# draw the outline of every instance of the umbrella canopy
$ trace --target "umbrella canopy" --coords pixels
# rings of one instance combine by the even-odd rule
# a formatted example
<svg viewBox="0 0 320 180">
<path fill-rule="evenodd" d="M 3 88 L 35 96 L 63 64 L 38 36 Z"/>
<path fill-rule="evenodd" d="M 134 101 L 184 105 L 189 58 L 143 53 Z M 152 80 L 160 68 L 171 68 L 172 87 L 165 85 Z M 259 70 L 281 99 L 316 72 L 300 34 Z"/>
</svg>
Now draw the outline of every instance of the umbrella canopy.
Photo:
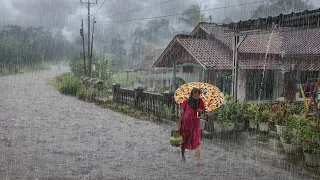
<svg viewBox="0 0 320 180">
<path fill-rule="evenodd" d="M 207 110 L 209 110 L 213 111 L 223 105 L 224 99 L 224 94 L 215 86 L 208 83 L 198 82 L 192 82 L 181 85 L 175 92 L 174 97 L 174 98 L 177 104 L 181 104 L 184 100 L 188 99 L 193 88 L 197 88 L 201 90 L 201 93 L 200 98 L 202 99 Z"/>
</svg>

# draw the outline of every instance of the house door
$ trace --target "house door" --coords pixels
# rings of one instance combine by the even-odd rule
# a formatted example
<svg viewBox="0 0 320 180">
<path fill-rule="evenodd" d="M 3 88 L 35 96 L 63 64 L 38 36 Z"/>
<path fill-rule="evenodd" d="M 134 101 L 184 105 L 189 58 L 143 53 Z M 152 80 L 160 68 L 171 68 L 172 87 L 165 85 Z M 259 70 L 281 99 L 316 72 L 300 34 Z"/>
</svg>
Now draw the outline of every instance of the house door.
<svg viewBox="0 0 320 180">
<path fill-rule="evenodd" d="M 246 99 L 250 101 L 254 101 L 259 99 L 260 91 L 261 89 L 261 100 L 272 100 L 273 91 L 275 79 L 275 75 L 273 71 L 271 70 L 266 70 L 263 78 L 263 70 L 248 70 L 247 76 L 246 87 Z M 262 87 L 261 85 L 263 79 L 263 82 Z"/>
<path fill-rule="evenodd" d="M 217 77 L 216 86 L 225 94 L 229 94 L 231 93 L 232 77 L 232 71 L 225 70 L 227 71 L 223 71 L 217 72 L 217 76 L 216 79 Z"/>
</svg>

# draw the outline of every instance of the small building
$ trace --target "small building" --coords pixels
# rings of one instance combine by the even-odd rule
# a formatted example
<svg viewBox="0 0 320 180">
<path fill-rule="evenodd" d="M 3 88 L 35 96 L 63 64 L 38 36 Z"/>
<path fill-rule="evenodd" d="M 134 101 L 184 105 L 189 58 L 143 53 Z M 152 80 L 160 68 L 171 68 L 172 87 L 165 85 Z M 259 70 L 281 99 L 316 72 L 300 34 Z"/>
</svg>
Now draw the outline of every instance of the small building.
<svg viewBox="0 0 320 180">
<path fill-rule="evenodd" d="M 148 91 L 152 91 L 156 88 L 165 86 L 170 89 L 172 84 L 173 75 L 173 71 L 171 67 L 156 68 L 152 66 L 159 57 L 164 50 L 165 49 L 156 49 L 149 54 L 145 56 L 145 57 L 141 62 L 137 64 L 137 66 L 134 71 L 135 72 L 141 77 L 143 77 L 144 81 L 139 82 L 140 87 L 142 85 L 147 87 Z M 197 74 L 201 73 L 198 69 L 193 69 L 192 65 L 184 64 L 186 65 L 177 67 L 176 72 L 177 72 L 176 77 L 176 81 L 177 85 L 178 85 L 182 83 L 194 81 L 199 81 L 201 77 L 201 75 L 197 76 L 194 75 Z"/>
<path fill-rule="evenodd" d="M 148 92 L 149 91 L 153 91 L 157 86 L 169 86 L 170 82 L 170 80 L 172 77 L 172 73 L 170 69 L 171 68 L 156 68 L 152 67 L 153 64 L 157 59 L 160 55 L 163 50 L 164 49 L 157 49 L 147 54 L 142 61 L 138 63 L 134 71 L 135 72 L 144 80 L 138 83 L 142 84 L 147 87 Z"/>
</svg>

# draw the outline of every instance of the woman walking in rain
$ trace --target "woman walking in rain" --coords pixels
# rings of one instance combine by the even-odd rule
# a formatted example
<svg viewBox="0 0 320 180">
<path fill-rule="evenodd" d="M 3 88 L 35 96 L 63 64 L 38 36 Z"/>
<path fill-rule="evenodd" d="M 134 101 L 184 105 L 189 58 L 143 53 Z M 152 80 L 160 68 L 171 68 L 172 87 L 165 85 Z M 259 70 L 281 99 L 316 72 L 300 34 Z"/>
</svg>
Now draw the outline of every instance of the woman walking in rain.
<svg viewBox="0 0 320 180">
<path fill-rule="evenodd" d="M 182 160 L 185 161 L 185 149 L 191 150 L 195 150 L 196 152 L 196 159 L 198 163 L 199 166 L 200 164 L 200 149 L 201 131 L 199 115 L 200 113 L 204 112 L 205 108 L 204 103 L 200 97 L 200 93 L 201 93 L 200 89 L 196 88 L 195 88 L 191 91 L 189 99 L 186 100 L 182 103 L 180 113 L 178 124 L 178 128 L 182 137 L 183 137 L 183 141 L 181 147 Z"/>
</svg>

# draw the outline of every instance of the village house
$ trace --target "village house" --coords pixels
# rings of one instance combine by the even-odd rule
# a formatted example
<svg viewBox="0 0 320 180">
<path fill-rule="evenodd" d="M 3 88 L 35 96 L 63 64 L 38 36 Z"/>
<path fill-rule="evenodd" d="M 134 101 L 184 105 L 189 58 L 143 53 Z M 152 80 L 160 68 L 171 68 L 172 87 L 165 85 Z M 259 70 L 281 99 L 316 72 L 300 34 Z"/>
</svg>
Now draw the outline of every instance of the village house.
<svg viewBox="0 0 320 180">
<path fill-rule="evenodd" d="M 279 16 L 219 25 L 214 23 L 210 23 L 200 22 L 190 35 L 177 35 L 169 44 L 154 64 L 154 67 L 163 67 L 177 69 L 178 66 L 188 65 L 189 70 L 192 71 L 197 81 L 208 82 L 215 85 L 225 93 L 234 95 L 240 101 L 255 101 L 261 98 L 261 100 L 275 100 L 282 97 L 289 100 L 299 100 L 299 83 L 305 84 L 308 80 L 312 81 L 320 77 L 320 40 L 319 9 L 317 10 Z M 172 73 L 174 76 L 179 73 L 177 71 Z M 235 73 L 236 78 L 232 78 Z"/>
<path fill-rule="evenodd" d="M 172 74 L 169 68 L 156 68 L 152 67 L 153 64 L 157 59 L 160 55 L 163 50 L 164 49 L 156 49 L 151 52 L 145 56 L 143 60 L 139 62 L 134 70 L 140 77 L 144 77 L 144 81 L 140 82 L 138 86 L 143 86 L 147 88 L 148 91 L 152 91 L 158 86 L 169 86 L 170 82 L 170 78 L 166 77 Z"/>
<path fill-rule="evenodd" d="M 135 72 L 141 77 L 144 77 L 145 81 L 144 82 L 140 82 L 138 86 L 148 87 L 147 88 L 148 91 L 152 91 L 157 87 L 161 87 L 166 86 L 170 88 L 173 76 L 173 71 L 171 67 L 164 67 L 156 68 L 158 67 L 153 67 L 153 65 L 159 57 L 164 50 L 165 49 L 157 49 L 147 54 L 142 61 L 138 63 L 134 71 Z M 201 78 L 201 71 L 198 70 L 200 69 L 194 69 L 193 66 L 186 64 L 182 65 L 184 66 L 180 66 L 176 68 L 176 84 L 179 85 L 188 82 L 203 80 Z"/>
</svg>

